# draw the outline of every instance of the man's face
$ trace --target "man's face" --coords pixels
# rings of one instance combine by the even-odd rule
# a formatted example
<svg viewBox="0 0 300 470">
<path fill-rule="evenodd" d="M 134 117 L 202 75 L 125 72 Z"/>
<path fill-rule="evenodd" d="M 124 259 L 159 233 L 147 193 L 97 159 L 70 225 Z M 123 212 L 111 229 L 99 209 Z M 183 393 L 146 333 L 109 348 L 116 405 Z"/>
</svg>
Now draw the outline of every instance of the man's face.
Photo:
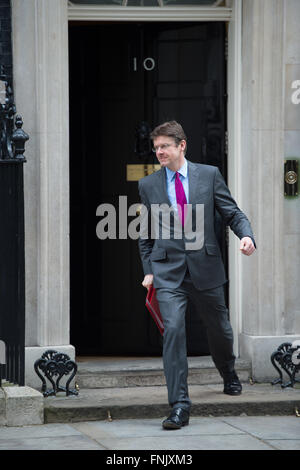
<svg viewBox="0 0 300 470">
<path fill-rule="evenodd" d="M 181 168 L 184 162 L 184 151 L 186 146 L 186 142 L 187 141 L 183 140 L 177 145 L 174 139 L 166 136 L 159 136 L 153 140 L 153 146 L 156 150 L 156 155 L 159 162 L 162 167 L 167 167 L 172 170 L 176 171 Z"/>
</svg>

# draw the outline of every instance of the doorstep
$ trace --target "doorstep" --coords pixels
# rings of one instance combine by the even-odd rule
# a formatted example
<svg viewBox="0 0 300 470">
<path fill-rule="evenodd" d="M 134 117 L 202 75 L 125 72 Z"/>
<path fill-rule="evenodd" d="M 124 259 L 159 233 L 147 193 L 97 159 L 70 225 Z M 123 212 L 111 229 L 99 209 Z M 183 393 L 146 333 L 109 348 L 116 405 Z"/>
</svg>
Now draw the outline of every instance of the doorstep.
<svg viewBox="0 0 300 470">
<path fill-rule="evenodd" d="M 78 371 L 76 375 L 76 381 L 80 389 L 110 388 L 156 386 L 160 385 L 165 386 L 165 379 L 163 369 L 162 357 L 77 357 L 76 362 L 78 366 Z M 223 383 L 222 379 L 213 362 L 210 356 L 188 357 L 189 372 L 188 377 L 188 385 L 202 385 Z M 241 381 L 248 381 L 251 376 L 251 361 L 237 358 L 235 364 L 235 368 Z"/>
<path fill-rule="evenodd" d="M 78 396 L 58 396 L 45 398 L 44 407 L 45 423 L 62 423 L 85 421 L 142 418 L 156 418 L 168 415 L 170 408 L 167 403 L 167 394 L 166 387 L 158 386 L 132 387 L 93 389 L 81 389 Z M 239 396 L 230 396 L 223 394 L 223 385 L 219 384 L 209 385 L 191 385 L 188 390 L 193 404 L 191 412 L 191 416 L 236 416 L 293 415 L 300 411 L 300 394 L 299 383 L 293 388 L 282 389 L 279 385 L 273 386 L 269 384 L 256 384 L 251 385 L 246 383 L 243 387 L 243 393 Z"/>
</svg>

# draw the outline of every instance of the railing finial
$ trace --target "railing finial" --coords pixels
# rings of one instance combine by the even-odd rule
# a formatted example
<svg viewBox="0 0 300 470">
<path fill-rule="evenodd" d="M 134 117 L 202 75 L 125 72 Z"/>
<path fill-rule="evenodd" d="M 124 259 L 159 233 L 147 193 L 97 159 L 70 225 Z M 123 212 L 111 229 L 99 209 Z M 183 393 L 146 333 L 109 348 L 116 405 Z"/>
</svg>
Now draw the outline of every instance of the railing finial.
<svg viewBox="0 0 300 470">
<path fill-rule="evenodd" d="M 28 134 L 26 134 L 22 128 L 23 122 L 21 116 L 16 116 L 16 129 L 14 129 L 14 116 L 16 112 L 16 107 L 14 102 L 12 89 L 7 80 L 7 77 L 5 73 L 4 66 L 0 64 L 0 80 L 2 83 L 2 89 L 5 90 L 5 98 L 0 101 L 0 160 L 10 160 L 23 161 L 25 160 L 23 155 L 25 150 L 25 143 L 29 138 Z"/>
</svg>

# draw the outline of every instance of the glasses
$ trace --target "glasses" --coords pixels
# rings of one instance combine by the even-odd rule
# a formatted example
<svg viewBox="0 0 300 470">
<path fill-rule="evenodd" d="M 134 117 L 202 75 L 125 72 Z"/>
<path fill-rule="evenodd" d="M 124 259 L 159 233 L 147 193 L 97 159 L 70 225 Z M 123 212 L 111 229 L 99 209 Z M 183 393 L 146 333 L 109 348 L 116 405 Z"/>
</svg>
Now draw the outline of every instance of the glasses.
<svg viewBox="0 0 300 470">
<path fill-rule="evenodd" d="M 163 144 L 159 146 L 157 146 L 153 148 L 152 149 L 153 152 L 156 153 L 160 150 L 158 149 L 161 149 L 163 151 L 167 149 L 169 147 L 173 145 L 177 146 L 175 144 L 165 143 L 167 144 Z"/>
</svg>

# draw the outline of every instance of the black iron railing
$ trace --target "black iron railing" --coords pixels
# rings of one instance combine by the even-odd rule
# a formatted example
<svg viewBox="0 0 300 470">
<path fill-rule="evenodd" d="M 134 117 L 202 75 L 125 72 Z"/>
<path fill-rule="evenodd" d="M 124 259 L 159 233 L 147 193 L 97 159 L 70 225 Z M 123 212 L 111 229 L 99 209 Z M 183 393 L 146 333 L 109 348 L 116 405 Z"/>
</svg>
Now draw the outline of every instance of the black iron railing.
<svg viewBox="0 0 300 470">
<path fill-rule="evenodd" d="M 24 385 L 25 353 L 25 279 L 24 246 L 24 203 L 23 170 L 25 143 L 29 137 L 22 129 L 22 118 L 15 115 L 16 111 L 11 88 L 8 83 L 2 66 L 0 68 L 0 338 L 1 344 L 0 353 L 0 381 L 5 378 L 9 382 Z"/>
</svg>

